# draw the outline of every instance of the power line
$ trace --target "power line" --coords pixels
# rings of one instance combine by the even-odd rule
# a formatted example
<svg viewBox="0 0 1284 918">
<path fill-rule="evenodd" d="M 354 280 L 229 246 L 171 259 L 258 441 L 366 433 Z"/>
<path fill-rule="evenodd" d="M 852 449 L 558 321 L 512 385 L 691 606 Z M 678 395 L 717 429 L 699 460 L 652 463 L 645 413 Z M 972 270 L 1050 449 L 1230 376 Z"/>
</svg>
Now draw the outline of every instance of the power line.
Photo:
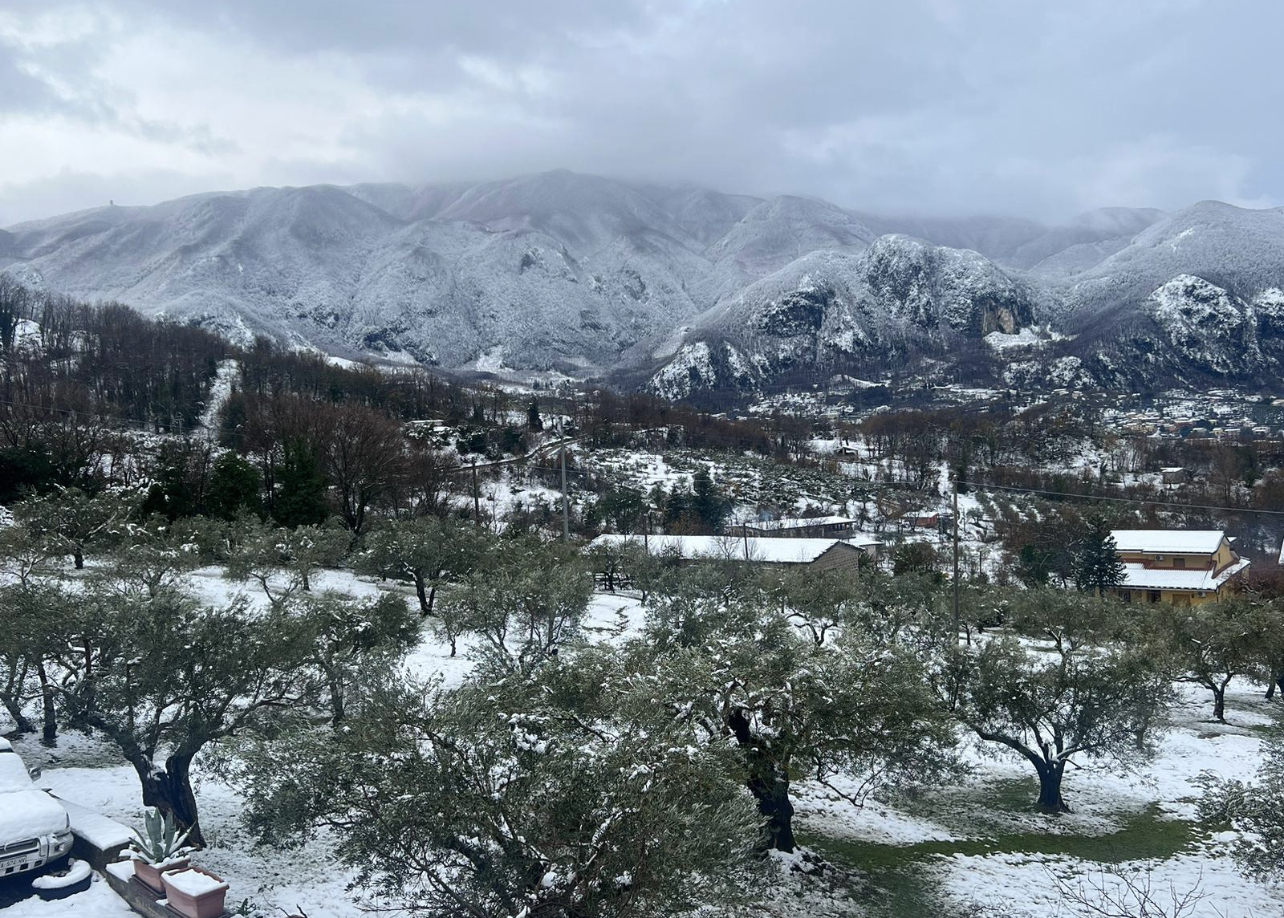
<svg viewBox="0 0 1284 918">
<path fill-rule="evenodd" d="M 1181 503 L 1180 502 L 1120 497 L 1103 496 L 1012 486 L 977 484 L 968 482 L 975 490 L 995 490 L 1083 500 L 1150 505 L 1189 510 L 1199 510 L 1241 514 L 1252 514 L 1278 516 L 1284 516 L 1284 511 Z"/>
</svg>

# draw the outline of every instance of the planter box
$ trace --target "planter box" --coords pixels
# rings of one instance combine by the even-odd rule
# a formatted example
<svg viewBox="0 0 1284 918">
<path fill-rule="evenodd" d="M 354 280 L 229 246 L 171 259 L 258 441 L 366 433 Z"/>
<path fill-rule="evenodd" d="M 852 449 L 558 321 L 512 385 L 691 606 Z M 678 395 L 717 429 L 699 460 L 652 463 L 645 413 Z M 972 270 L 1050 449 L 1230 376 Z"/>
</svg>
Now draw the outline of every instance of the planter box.
<svg viewBox="0 0 1284 918">
<path fill-rule="evenodd" d="M 133 861 L 135 877 L 147 887 L 159 895 L 164 895 L 163 874 L 172 871 L 187 869 L 190 863 L 189 858 L 180 858 L 157 865 L 150 864 L 136 857 Z"/>
<path fill-rule="evenodd" d="M 166 896 L 170 908 L 186 918 L 219 918 L 223 913 L 228 884 L 215 874 L 200 868 L 190 868 L 185 870 L 167 872 L 162 876 Z"/>
</svg>

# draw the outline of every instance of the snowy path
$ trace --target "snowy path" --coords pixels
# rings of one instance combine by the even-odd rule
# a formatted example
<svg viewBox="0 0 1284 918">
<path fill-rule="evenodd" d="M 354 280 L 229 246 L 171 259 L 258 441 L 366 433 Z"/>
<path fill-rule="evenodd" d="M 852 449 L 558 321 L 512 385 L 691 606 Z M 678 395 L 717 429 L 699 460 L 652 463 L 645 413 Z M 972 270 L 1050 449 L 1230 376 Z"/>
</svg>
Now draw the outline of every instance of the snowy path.
<svg viewBox="0 0 1284 918">
<path fill-rule="evenodd" d="M 215 378 L 212 382 L 200 420 L 200 424 L 210 436 L 214 436 L 219 414 L 229 397 L 240 370 L 238 361 L 229 358 L 219 362 Z"/>
</svg>

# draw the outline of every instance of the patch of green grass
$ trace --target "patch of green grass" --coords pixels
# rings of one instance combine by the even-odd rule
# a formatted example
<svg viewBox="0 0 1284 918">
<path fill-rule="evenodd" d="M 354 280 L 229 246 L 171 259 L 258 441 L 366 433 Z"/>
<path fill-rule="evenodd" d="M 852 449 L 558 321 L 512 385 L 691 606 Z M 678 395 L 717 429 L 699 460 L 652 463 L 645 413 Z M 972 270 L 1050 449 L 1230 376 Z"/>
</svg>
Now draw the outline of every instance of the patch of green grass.
<svg viewBox="0 0 1284 918">
<path fill-rule="evenodd" d="M 865 872 L 870 877 L 869 903 L 871 914 L 913 918 L 941 915 L 939 893 L 923 866 L 932 860 L 957 855 L 980 856 L 999 854 L 1028 854 L 1032 856 L 1062 856 L 1104 864 L 1114 864 L 1137 859 L 1167 859 L 1190 846 L 1203 832 L 1197 824 L 1164 818 L 1156 805 L 1122 819 L 1122 829 L 1098 836 L 1034 831 L 1002 832 L 982 837 L 953 841 L 928 841 L 901 846 L 847 840 L 806 833 L 800 834 L 800 841 L 839 864 Z M 1000 788 L 1000 799 L 1007 802 L 1008 788 Z M 1028 787 L 1022 803 L 1029 808 Z"/>
</svg>

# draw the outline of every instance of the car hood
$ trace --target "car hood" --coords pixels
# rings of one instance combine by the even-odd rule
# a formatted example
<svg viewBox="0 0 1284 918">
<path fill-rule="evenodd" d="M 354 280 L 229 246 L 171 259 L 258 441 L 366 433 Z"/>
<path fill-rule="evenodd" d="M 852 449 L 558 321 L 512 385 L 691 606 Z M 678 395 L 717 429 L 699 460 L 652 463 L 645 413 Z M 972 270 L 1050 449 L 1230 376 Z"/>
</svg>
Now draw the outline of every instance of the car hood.
<svg viewBox="0 0 1284 918">
<path fill-rule="evenodd" d="M 6 845 L 36 836 L 42 836 L 67 830 L 69 823 L 67 812 L 58 802 L 42 791 L 33 788 L 0 794 L 0 845 Z"/>
</svg>

